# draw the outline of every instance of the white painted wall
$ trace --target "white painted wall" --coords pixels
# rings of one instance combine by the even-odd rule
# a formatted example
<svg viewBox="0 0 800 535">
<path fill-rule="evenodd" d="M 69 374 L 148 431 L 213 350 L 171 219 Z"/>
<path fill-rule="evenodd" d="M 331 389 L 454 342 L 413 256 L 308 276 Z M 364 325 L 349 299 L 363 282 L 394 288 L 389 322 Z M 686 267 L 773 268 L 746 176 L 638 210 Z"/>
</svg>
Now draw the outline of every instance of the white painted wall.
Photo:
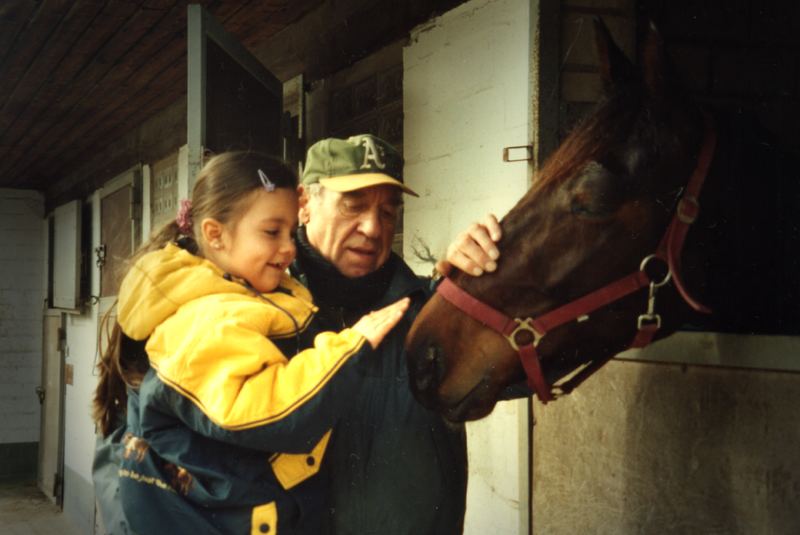
<svg viewBox="0 0 800 535">
<path fill-rule="evenodd" d="M 44 203 L 41 195 L 32 191 L 1 188 L 0 193 L 0 417 L 3 423 L 0 427 L 0 444 L 39 442 L 40 406 L 34 389 L 40 384 L 42 343 L 42 312 L 46 295 L 44 268 L 45 247 L 42 226 Z"/>
<path fill-rule="evenodd" d="M 432 266 L 415 260 L 414 247 L 420 239 L 439 257 L 456 234 L 490 211 L 502 217 L 529 188 L 530 167 L 524 162 L 502 163 L 502 147 L 528 144 L 531 95 L 529 85 L 531 2 L 527 0 L 473 0 L 415 29 L 404 52 L 404 131 L 405 181 L 422 197 L 406 199 L 404 249 L 406 261 L 420 274 L 430 275 Z M 490 417 L 468 425 L 470 475 L 465 533 L 528 534 L 528 472 L 529 431 L 526 401 L 502 402 Z"/>
</svg>

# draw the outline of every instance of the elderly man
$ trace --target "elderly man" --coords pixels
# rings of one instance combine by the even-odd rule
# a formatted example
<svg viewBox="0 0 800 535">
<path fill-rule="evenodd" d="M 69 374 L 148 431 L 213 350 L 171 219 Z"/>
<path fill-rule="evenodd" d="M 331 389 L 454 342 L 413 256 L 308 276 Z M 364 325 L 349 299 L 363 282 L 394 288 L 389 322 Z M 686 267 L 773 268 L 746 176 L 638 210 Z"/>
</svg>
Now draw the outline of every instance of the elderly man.
<svg viewBox="0 0 800 535">
<path fill-rule="evenodd" d="M 463 427 L 445 423 L 440 416 L 421 407 L 410 394 L 403 345 L 410 324 L 430 294 L 430 282 L 418 278 L 402 260 L 390 250 L 402 204 L 402 193 L 417 195 L 402 182 L 402 157 L 391 145 L 369 134 L 343 139 L 325 139 L 313 145 L 308 151 L 301 187 L 297 257 L 291 272 L 309 287 L 319 308 L 324 327 L 335 331 L 350 325 L 363 314 L 410 295 L 412 302 L 409 313 L 378 348 L 379 356 L 364 369 L 365 381 L 356 395 L 356 409 L 338 424 L 326 460 L 331 472 L 331 524 L 335 534 L 449 534 L 462 532 L 467 478 L 465 437 Z M 499 238 L 499 224 L 491 217 L 482 225 L 475 225 L 460 235 L 448 251 L 448 262 L 439 263 L 440 270 L 448 270 L 450 262 L 462 270 L 478 275 L 484 270 L 493 271 L 498 253 L 493 241 Z"/>
</svg>

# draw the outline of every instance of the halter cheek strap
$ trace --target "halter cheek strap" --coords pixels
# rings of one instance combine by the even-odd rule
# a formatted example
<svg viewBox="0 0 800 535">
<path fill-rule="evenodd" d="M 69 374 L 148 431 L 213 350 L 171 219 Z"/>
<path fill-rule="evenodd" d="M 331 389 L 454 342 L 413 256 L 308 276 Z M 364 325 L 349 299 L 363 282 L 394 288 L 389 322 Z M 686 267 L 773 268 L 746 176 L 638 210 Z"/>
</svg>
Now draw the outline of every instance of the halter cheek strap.
<svg viewBox="0 0 800 535">
<path fill-rule="evenodd" d="M 690 295 L 681 277 L 681 254 L 688 230 L 699 214 L 698 198 L 716 148 L 716 135 L 710 116 L 704 114 L 705 133 L 697 164 L 679 201 L 674 215 L 655 253 L 641 261 L 640 269 L 601 288 L 535 318 L 513 319 L 474 297 L 447 278 L 439 284 L 436 291 L 443 298 L 477 321 L 503 335 L 518 354 L 528 379 L 528 384 L 543 404 L 554 399 L 553 389 L 544 377 L 537 349 L 540 340 L 551 330 L 574 320 L 579 322 L 587 320 L 590 314 L 649 285 L 647 311 L 638 317 L 636 334 L 630 347 L 643 347 L 651 342 L 661 325 L 661 316 L 654 312 L 656 291 L 672 279 L 678 292 L 689 306 L 699 312 L 708 313 L 712 312 Z M 591 362 L 556 388 L 563 393 L 568 393 L 606 363 L 611 356 Z M 646 272 L 647 263 L 654 258 L 664 261 L 668 268 L 668 275 L 660 282 L 654 282 Z"/>
<path fill-rule="evenodd" d="M 696 220 L 699 214 L 700 208 L 698 200 L 712 161 L 716 147 L 716 133 L 710 116 L 704 112 L 704 142 L 701 148 L 697 164 L 688 182 L 685 190 L 676 208 L 676 212 L 668 228 L 659 250 L 662 258 L 666 258 L 676 288 L 687 304 L 697 311 L 709 314 L 711 310 L 698 301 L 690 294 L 681 277 L 681 254 L 687 233 L 690 227 Z"/>
</svg>

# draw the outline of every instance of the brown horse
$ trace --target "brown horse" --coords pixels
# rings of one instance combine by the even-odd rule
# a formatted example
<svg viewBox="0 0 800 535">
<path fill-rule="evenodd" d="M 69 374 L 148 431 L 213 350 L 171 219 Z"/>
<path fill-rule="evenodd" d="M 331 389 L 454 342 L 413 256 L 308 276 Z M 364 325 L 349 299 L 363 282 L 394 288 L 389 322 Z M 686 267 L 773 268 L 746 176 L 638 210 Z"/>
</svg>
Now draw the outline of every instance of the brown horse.
<svg viewBox="0 0 800 535">
<path fill-rule="evenodd" d="M 502 220 L 501 258 L 496 272 L 475 279 L 457 272 L 444 282 L 416 319 L 406 341 L 412 388 L 419 401 L 455 421 L 477 419 L 489 413 L 508 387 L 527 379 L 530 389 L 544 402 L 571 389 L 618 352 L 668 335 L 688 324 L 711 330 L 799 333 L 798 226 L 785 220 L 797 213 L 798 183 L 783 180 L 776 148 L 742 117 L 711 115 L 682 91 L 668 67 L 661 35 L 651 23 L 641 43 L 639 70 L 621 52 L 599 20 L 594 24 L 600 67 L 607 96 L 548 159 L 532 188 Z"/>
</svg>

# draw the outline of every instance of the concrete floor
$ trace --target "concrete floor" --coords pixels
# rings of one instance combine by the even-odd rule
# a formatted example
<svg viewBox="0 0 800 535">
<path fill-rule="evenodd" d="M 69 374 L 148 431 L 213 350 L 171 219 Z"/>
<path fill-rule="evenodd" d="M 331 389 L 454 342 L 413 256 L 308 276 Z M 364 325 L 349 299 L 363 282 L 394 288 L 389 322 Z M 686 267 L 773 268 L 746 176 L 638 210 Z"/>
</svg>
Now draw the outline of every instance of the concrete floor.
<svg viewBox="0 0 800 535">
<path fill-rule="evenodd" d="M 38 490 L 35 481 L 8 481 L 0 480 L 0 531 L 4 535 L 91 535 L 81 533 L 73 524 L 68 516 L 64 515 L 57 506 L 53 503 Z"/>
</svg>

